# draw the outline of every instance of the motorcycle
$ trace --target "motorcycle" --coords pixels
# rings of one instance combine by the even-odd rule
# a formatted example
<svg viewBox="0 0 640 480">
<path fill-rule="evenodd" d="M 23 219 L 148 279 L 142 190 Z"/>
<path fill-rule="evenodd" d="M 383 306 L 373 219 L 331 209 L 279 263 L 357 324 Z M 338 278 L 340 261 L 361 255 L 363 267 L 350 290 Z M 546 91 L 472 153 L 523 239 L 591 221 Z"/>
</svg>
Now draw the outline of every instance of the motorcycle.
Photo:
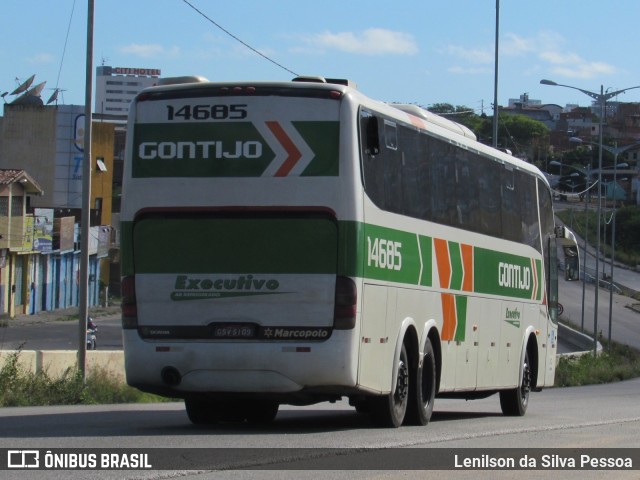
<svg viewBox="0 0 640 480">
<path fill-rule="evenodd" d="M 88 317 L 87 323 L 86 338 L 86 350 L 97 350 L 97 345 L 96 334 L 98 330 L 97 325 L 93 321 L 92 317 Z"/>
</svg>

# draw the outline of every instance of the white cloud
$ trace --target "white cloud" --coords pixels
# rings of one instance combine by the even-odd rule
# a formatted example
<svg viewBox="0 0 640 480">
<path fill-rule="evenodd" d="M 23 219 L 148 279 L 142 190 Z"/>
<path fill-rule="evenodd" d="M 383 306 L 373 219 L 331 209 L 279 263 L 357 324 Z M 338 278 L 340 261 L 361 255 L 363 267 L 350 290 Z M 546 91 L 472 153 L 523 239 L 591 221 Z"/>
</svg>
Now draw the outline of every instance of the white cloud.
<svg viewBox="0 0 640 480">
<path fill-rule="evenodd" d="M 312 47 L 338 50 L 350 53 L 369 55 L 384 55 L 388 54 L 413 55 L 418 52 L 418 48 L 413 36 L 406 33 L 377 28 L 371 28 L 358 33 L 350 32 L 343 32 L 339 33 L 327 32 L 317 34 L 305 37 L 304 41 Z"/>
<path fill-rule="evenodd" d="M 530 57 L 528 70 L 548 70 L 553 74 L 574 78 L 591 78 L 599 75 L 616 73 L 617 69 L 613 66 L 604 62 L 590 61 L 565 48 L 566 41 L 563 36 L 555 32 L 544 31 L 530 37 L 524 37 L 514 33 L 505 33 L 499 45 L 499 56 L 504 57 Z M 492 65 L 494 61 L 494 46 L 484 48 L 480 47 L 468 47 L 457 45 L 449 45 L 439 52 L 463 61 L 466 65 L 455 66 L 447 70 L 453 73 L 462 73 L 466 74 L 485 73 L 489 70 L 475 67 L 480 64 Z M 542 66 L 535 65 L 535 61 L 542 62 Z"/>
<path fill-rule="evenodd" d="M 539 53 L 539 58 L 551 64 L 551 72 L 555 74 L 567 77 L 587 79 L 604 74 L 613 74 L 618 70 L 613 66 L 603 62 L 594 62 L 588 61 L 574 53 L 564 53 L 548 51 Z"/>
<path fill-rule="evenodd" d="M 26 59 L 31 64 L 35 65 L 46 64 L 50 64 L 55 62 L 55 58 L 54 55 L 46 53 L 40 53 Z"/>
<path fill-rule="evenodd" d="M 143 58 L 176 57 L 180 52 L 179 47 L 175 47 L 166 48 L 157 44 L 130 44 L 120 48 L 120 52 Z"/>
<path fill-rule="evenodd" d="M 456 74 L 474 75 L 477 74 L 484 74 L 493 72 L 493 69 L 488 67 L 469 67 L 455 66 L 447 69 L 448 72 Z"/>
<path fill-rule="evenodd" d="M 494 54 L 491 49 L 479 47 L 469 48 L 457 45 L 449 45 L 440 50 L 441 53 L 464 60 L 473 64 L 493 64 L 494 58 Z"/>
</svg>

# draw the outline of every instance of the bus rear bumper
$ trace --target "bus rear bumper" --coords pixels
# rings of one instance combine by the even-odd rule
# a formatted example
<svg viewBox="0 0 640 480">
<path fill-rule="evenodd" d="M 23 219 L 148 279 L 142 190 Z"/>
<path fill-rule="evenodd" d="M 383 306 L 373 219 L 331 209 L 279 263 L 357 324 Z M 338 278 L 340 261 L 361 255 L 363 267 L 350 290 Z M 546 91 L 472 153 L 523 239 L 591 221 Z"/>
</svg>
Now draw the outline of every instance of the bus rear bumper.
<svg viewBox="0 0 640 480">
<path fill-rule="evenodd" d="M 330 340 L 322 342 L 304 344 L 279 342 L 249 343 L 235 342 L 142 342 L 136 330 L 124 330 L 125 367 L 128 384 L 145 391 L 178 398 L 202 394 L 264 394 L 285 395 L 310 390 L 351 391 L 356 387 L 357 371 L 357 357 L 350 357 L 349 353 L 355 350 L 348 344 L 353 341 L 351 332 L 334 332 Z"/>
</svg>

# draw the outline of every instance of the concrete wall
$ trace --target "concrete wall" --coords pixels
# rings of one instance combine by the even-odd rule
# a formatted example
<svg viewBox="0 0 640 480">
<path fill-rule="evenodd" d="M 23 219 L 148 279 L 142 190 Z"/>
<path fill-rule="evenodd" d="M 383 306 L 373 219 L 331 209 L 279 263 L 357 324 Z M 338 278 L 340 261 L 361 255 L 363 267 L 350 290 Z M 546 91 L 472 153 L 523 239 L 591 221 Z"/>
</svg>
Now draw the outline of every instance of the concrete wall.
<svg viewBox="0 0 640 480">
<path fill-rule="evenodd" d="M 52 377 L 56 377 L 61 375 L 69 368 L 75 368 L 77 365 L 77 351 L 73 350 L 42 350 L 36 351 L 24 350 L 19 352 L 18 363 L 22 368 L 35 373 L 45 371 Z M 95 369 L 105 370 L 115 378 L 119 379 L 124 383 L 125 379 L 124 364 L 124 355 L 123 351 L 92 350 L 87 352 L 87 359 L 86 372 L 89 376 Z M 6 358 L 16 351 L 0 351 L 0 366 L 5 364 Z"/>
</svg>

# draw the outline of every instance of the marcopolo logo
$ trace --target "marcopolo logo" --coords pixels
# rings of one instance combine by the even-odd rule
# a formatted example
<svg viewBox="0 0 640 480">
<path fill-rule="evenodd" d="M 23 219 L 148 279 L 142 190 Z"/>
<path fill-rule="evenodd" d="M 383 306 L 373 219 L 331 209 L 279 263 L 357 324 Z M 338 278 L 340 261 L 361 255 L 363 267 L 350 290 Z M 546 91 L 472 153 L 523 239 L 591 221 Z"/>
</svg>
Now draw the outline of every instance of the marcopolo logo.
<svg viewBox="0 0 640 480">
<path fill-rule="evenodd" d="M 176 301 L 236 297 L 243 296 L 266 295 L 285 293 L 280 290 L 280 283 L 275 279 L 259 278 L 249 274 L 240 276 L 233 278 L 203 278 L 193 277 L 186 275 L 177 275 L 174 286 L 175 290 L 171 293 L 171 299 Z"/>
<path fill-rule="evenodd" d="M 331 332 L 330 328 L 318 327 L 265 327 L 262 333 L 262 337 L 269 340 L 325 340 L 330 337 Z"/>
</svg>

